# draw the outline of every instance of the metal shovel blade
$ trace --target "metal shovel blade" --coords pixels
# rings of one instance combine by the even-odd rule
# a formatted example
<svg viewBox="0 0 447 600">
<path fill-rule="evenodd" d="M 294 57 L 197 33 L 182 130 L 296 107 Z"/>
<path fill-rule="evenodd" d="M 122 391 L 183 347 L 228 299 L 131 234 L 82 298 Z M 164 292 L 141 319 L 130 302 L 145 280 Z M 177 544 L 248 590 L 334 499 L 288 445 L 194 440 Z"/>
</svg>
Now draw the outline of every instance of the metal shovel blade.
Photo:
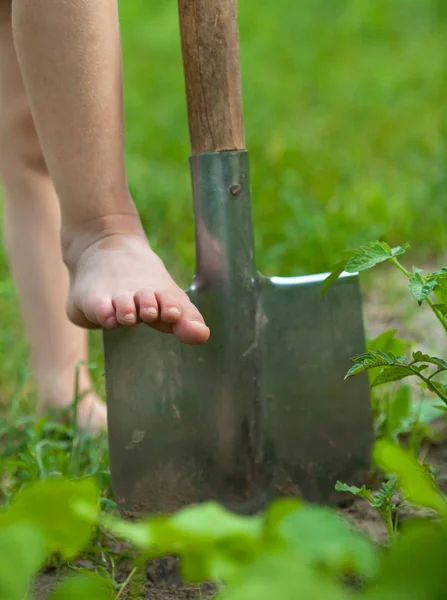
<svg viewBox="0 0 447 600">
<path fill-rule="evenodd" d="M 321 300 L 319 295 L 324 275 L 292 278 L 266 278 L 255 272 L 248 160 L 247 151 L 199 154 L 191 159 L 196 221 L 197 275 L 188 292 L 211 328 L 211 340 L 202 347 L 183 345 L 174 338 L 145 326 L 104 332 L 112 482 L 119 506 L 127 516 L 174 511 L 186 505 L 213 499 L 238 512 L 256 512 L 277 495 L 297 495 L 309 500 L 332 502 L 337 479 L 354 484 L 361 481 L 369 467 L 373 435 L 367 378 L 360 376 L 344 382 L 350 358 L 364 351 L 364 334 L 357 276 L 342 277 Z"/>
</svg>

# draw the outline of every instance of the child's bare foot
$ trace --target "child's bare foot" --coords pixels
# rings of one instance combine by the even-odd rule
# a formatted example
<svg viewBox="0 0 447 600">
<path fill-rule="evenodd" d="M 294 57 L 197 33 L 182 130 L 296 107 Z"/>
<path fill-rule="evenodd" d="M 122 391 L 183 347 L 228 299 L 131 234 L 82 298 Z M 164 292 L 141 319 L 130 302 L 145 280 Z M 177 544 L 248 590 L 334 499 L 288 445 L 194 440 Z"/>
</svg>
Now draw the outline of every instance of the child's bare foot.
<svg viewBox="0 0 447 600">
<path fill-rule="evenodd" d="M 77 408 L 77 427 L 82 431 L 95 434 L 107 430 L 107 411 L 106 404 L 91 389 L 91 381 L 86 371 L 81 368 L 78 381 L 79 391 L 81 398 L 78 403 Z M 40 416 L 48 413 L 59 421 L 60 418 L 67 419 L 72 422 L 74 417 L 73 400 L 73 376 L 67 376 L 49 377 L 48 383 L 42 386 L 37 411 Z M 63 411 L 64 416 L 60 415 Z"/>
<path fill-rule="evenodd" d="M 187 295 L 174 281 L 157 255 L 152 251 L 140 226 L 122 227 L 123 216 L 107 218 L 107 227 L 103 221 L 98 228 L 98 221 L 89 226 L 94 230 L 88 233 L 84 230 L 73 244 L 63 240 L 66 263 L 70 272 L 70 290 L 67 308 L 68 315 L 71 321 L 82 327 L 112 329 L 120 326 L 130 327 L 140 323 L 145 323 L 160 331 L 173 334 L 181 341 L 188 344 L 202 344 L 208 340 L 210 332 L 197 308 L 192 304 Z M 120 226 L 112 226 L 113 221 L 119 222 Z"/>
</svg>

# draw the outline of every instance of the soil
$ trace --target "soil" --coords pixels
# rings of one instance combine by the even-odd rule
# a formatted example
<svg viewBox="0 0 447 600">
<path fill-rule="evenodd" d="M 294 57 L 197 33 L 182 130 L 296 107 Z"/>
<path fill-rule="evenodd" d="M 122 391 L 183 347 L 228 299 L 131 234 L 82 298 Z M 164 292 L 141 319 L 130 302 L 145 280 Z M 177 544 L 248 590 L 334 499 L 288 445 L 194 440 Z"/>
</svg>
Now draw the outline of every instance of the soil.
<svg viewBox="0 0 447 600">
<path fill-rule="evenodd" d="M 380 280 L 376 282 L 374 290 L 369 290 L 365 297 L 365 319 L 368 333 L 371 338 L 390 328 L 397 328 L 400 337 L 416 341 L 419 349 L 441 356 L 447 355 L 444 332 L 441 331 L 430 311 L 419 308 L 409 295 L 405 279 L 396 285 L 395 271 L 388 272 L 384 269 Z M 141 600 L 210 600 L 216 592 L 212 585 L 204 584 L 201 588 L 184 586 L 179 575 L 177 559 L 170 557 L 153 562 L 148 566 Z M 387 538 L 386 530 L 378 514 L 363 499 L 350 499 L 340 509 L 341 513 L 357 528 L 379 543 L 383 543 Z M 447 435 L 441 435 L 439 443 L 429 445 L 422 451 L 426 453 L 426 462 L 437 467 L 445 479 L 441 479 L 440 487 L 447 493 Z M 33 600 L 46 600 L 52 588 L 61 574 L 53 570 L 41 574 L 35 584 Z M 124 561 L 118 566 L 117 581 L 124 582 L 129 573 L 129 564 Z M 412 514 L 408 511 L 402 510 L 400 514 L 401 523 Z M 78 566 L 94 568 L 94 564 L 83 560 Z M 121 600 L 126 600 L 125 593 Z"/>
<path fill-rule="evenodd" d="M 210 600 L 214 597 L 216 590 L 212 584 L 203 584 L 199 587 L 193 587 L 184 585 L 179 574 L 177 559 L 172 556 L 152 562 L 148 565 L 142 591 L 139 600 Z M 346 506 L 340 508 L 340 513 L 346 517 L 358 530 L 364 533 L 379 544 L 386 542 L 387 538 L 386 530 L 377 512 L 373 510 L 364 499 L 355 499 Z M 445 476 L 446 480 L 441 480 L 440 486 L 443 491 L 447 492 L 447 434 L 442 443 L 429 445 L 425 449 L 426 455 L 426 462 L 439 468 L 440 474 Z M 59 577 L 68 574 L 53 570 L 41 574 L 35 584 L 33 600 L 47 600 L 51 590 L 57 582 Z M 116 580 L 120 583 L 125 581 L 130 571 L 130 562 L 123 561 L 117 568 Z M 409 509 L 401 510 L 399 518 L 401 525 L 413 514 Z M 92 562 L 84 560 L 74 563 L 78 566 L 94 570 L 95 566 Z M 121 600 L 126 600 L 128 596 L 124 594 Z M 123 550 L 122 546 L 113 550 Z"/>
</svg>

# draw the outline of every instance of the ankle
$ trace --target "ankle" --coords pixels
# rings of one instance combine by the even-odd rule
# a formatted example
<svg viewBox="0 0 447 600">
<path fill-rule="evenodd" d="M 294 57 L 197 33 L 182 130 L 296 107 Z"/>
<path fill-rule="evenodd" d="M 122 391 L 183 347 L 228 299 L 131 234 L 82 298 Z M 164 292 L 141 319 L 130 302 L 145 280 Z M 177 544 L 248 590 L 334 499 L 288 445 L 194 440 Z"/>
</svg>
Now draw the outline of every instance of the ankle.
<svg viewBox="0 0 447 600">
<path fill-rule="evenodd" d="M 146 239 L 146 237 L 138 214 L 136 210 L 117 214 L 112 214 L 96 217 L 75 225 L 63 225 L 61 231 L 61 244 L 63 259 L 69 270 L 77 264 L 78 260 L 82 253 L 96 243 L 106 238 L 118 235 L 126 235 L 137 236 Z"/>
</svg>

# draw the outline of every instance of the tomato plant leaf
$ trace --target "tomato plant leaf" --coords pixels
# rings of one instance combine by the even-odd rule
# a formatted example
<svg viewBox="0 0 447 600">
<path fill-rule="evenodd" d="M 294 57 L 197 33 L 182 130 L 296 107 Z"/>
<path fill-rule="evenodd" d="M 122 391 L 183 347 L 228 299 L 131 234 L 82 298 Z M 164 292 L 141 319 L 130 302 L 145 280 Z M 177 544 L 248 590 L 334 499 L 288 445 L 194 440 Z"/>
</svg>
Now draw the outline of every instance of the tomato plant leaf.
<svg viewBox="0 0 447 600">
<path fill-rule="evenodd" d="M 368 341 L 367 346 L 367 350 L 372 352 L 376 351 L 380 351 L 397 356 L 403 355 L 409 344 L 405 341 L 397 337 L 397 329 L 390 329 L 383 332 L 375 338 Z"/>
<path fill-rule="evenodd" d="M 375 338 L 368 341 L 367 346 L 367 350 L 373 352 L 380 351 L 397 356 L 404 355 L 406 351 L 409 347 L 409 343 L 397 337 L 397 329 L 391 329 L 383 332 Z M 370 386 L 373 383 L 381 369 L 378 367 L 369 369 L 368 373 Z"/>
<path fill-rule="evenodd" d="M 337 481 L 335 486 L 335 490 L 341 492 L 347 492 L 352 494 L 358 497 L 364 498 L 370 500 L 371 498 L 372 490 L 363 485 L 361 488 L 355 486 L 351 486 L 343 483 L 339 481 Z"/>
<path fill-rule="evenodd" d="M 437 279 L 440 277 L 442 277 L 447 276 L 447 268 L 445 267 L 444 267 L 428 274 L 426 277 L 428 279 Z"/>
<path fill-rule="evenodd" d="M 436 287 L 435 288 L 435 295 L 438 301 L 443 305 L 447 304 L 447 274 L 440 277 L 438 278 Z"/>
<path fill-rule="evenodd" d="M 391 248 L 386 242 L 380 241 L 374 241 L 367 245 L 356 249 L 346 250 L 342 255 L 342 259 L 332 266 L 330 273 L 323 283 L 320 293 L 320 297 L 324 296 L 328 290 L 344 271 L 351 273 L 355 273 L 369 269 L 380 263 L 393 258 L 402 254 L 409 248 L 408 244 Z"/>
<path fill-rule="evenodd" d="M 377 441 L 374 448 L 374 461 L 385 473 L 395 475 L 399 480 L 401 486 L 407 498 L 410 502 L 420 506 L 430 508 L 436 511 L 443 516 L 447 517 L 447 504 L 443 495 L 430 476 L 423 468 L 419 462 L 403 449 L 387 440 L 382 439 Z"/>
<path fill-rule="evenodd" d="M 447 362 L 443 359 L 437 357 L 433 357 L 423 353 L 421 351 L 413 352 L 413 360 L 416 362 L 423 362 L 432 364 L 438 367 L 438 370 L 442 371 L 447 370 Z"/>
<path fill-rule="evenodd" d="M 387 416 L 388 422 L 388 431 L 397 433 L 401 431 L 406 419 L 408 419 L 411 413 L 411 404 L 409 386 L 401 386 L 390 402 L 390 405 Z"/>
<path fill-rule="evenodd" d="M 371 385 L 371 387 L 375 387 L 384 384 L 401 380 L 407 377 L 415 375 L 415 374 L 408 366 L 387 366 L 383 368 L 379 374 L 374 380 Z"/>
<path fill-rule="evenodd" d="M 353 256 L 348 261 L 345 268 L 346 271 L 351 273 L 360 272 L 371 268 L 393 257 L 390 247 L 378 241 L 377 242 L 373 242 L 367 246 L 361 246 Z"/>
<path fill-rule="evenodd" d="M 378 350 L 376 351 L 369 351 L 352 359 L 353 365 L 346 374 L 345 379 L 351 377 L 369 369 L 378 367 L 397 366 L 405 366 L 406 362 L 404 357 L 397 357 L 392 354 Z"/>
<path fill-rule="evenodd" d="M 324 297 L 328 290 L 335 282 L 343 272 L 348 261 L 356 252 L 358 250 L 352 249 L 350 250 L 346 250 L 341 253 L 341 259 L 331 267 L 330 271 L 331 271 L 324 281 L 320 293 L 320 298 Z"/>
<path fill-rule="evenodd" d="M 411 293 L 417 301 L 420 306 L 425 299 L 432 293 L 436 285 L 436 279 L 428 281 L 424 280 L 419 273 L 414 273 L 409 279 L 409 288 Z"/>
<path fill-rule="evenodd" d="M 323 282 L 320 293 L 320 298 L 323 298 L 326 294 L 328 290 L 335 282 L 341 274 L 345 269 L 346 264 L 346 260 L 342 260 L 333 266 L 330 273 Z"/>
</svg>

